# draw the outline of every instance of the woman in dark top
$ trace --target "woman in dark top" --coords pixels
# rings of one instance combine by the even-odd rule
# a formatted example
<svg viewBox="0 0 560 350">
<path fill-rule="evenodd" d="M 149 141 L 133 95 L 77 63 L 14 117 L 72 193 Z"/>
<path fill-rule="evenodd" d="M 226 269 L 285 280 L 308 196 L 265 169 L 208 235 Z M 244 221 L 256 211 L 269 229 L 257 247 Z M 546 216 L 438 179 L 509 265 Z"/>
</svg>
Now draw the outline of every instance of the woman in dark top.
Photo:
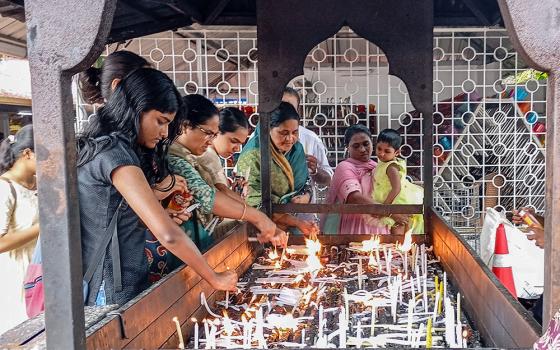
<svg viewBox="0 0 560 350">
<path fill-rule="evenodd" d="M 238 276 L 230 271 L 219 273 L 214 272 L 191 241 L 166 213 L 154 195 L 150 185 L 159 182 L 167 176 L 165 157 L 167 145 L 177 134 L 177 129 L 172 122 L 181 105 L 181 98 L 173 83 L 164 73 L 148 68 L 141 68 L 132 72 L 121 80 L 108 100 L 78 138 L 78 177 L 81 225 L 83 269 L 87 271 L 90 265 L 95 267 L 86 298 L 86 304 L 124 304 L 147 287 L 147 265 L 144 250 L 145 238 L 141 220 L 167 248 L 196 271 L 215 288 L 221 290 L 235 290 Z M 105 252 L 104 257 L 99 265 L 94 265 L 94 255 L 107 231 L 114 213 L 118 210 L 116 239 L 112 239 Z"/>
</svg>

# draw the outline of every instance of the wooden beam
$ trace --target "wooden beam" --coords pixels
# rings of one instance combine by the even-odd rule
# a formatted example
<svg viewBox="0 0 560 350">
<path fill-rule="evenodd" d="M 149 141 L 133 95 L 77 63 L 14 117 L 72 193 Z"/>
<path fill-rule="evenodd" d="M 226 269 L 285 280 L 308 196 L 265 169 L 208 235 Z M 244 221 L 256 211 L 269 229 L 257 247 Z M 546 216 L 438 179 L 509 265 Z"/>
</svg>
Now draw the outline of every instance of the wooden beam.
<svg viewBox="0 0 560 350">
<path fill-rule="evenodd" d="M 208 25 L 213 24 L 213 23 L 217 17 L 221 14 L 227 5 L 230 1 L 231 0 L 216 0 L 209 2 L 209 3 L 207 7 L 208 11 L 203 23 L 204 25 Z"/>
<path fill-rule="evenodd" d="M 120 324 L 116 317 L 105 321 L 105 325 L 97 329 L 88 330 L 87 345 L 89 349 L 110 348 L 115 348 L 119 349 L 128 346 L 127 344 L 137 338 L 134 344 L 138 345 L 137 340 L 149 334 L 141 335 L 149 328 L 155 331 L 156 321 L 162 317 L 168 309 L 182 300 L 189 294 L 193 294 L 201 283 L 207 283 L 188 266 L 175 271 L 125 305 L 120 310 L 126 326 L 125 332 L 128 339 L 122 339 L 116 335 L 120 334 Z M 233 229 L 230 234 L 207 251 L 204 255 L 209 265 L 214 269 L 232 256 L 232 252 L 247 246 L 247 235 L 246 226 L 242 225 Z M 157 347 L 167 339 L 171 334 L 170 332 L 167 336 L 163 336 L 161 343 L 150 347 Z M 180 318 L 184 317 L 184 314 L 178 314 Z"/>
<path fill-rule="evenodd" d="M 139 5 L 137 1 L 125 0 L 120 0 L 119 3 L 121 3 L 126 7 L 150 20 L 157 21 L 155 22 L 161 21 L 166 19 L 156 14 L 153 10 L 146 7 L 140 4 Z"/>
<path fill-rule="evenodd" d="M 139 23 L 135 22 L 131 23 L 130 22 L 126 23 L 122 26 L 112 28 L 107 40 L 107 44 L 123 41 L 130 39 L 148 35 L 161 32 L 168 30 L 172 30 L 190 25 L 193 23 L 191 19 L 186 17 L 172 17 L 156 23 L 150 22 L 143 22 Z"/>
<path fill-rule="evenodd" d="M 188 0 L 175 0 L 171 1 L 165 1 L 164 3 L 168 6 L 181 13 L 192 18 L 195 22 L 201 23 L 204 17 L 199 8 L 195 6 Z"/>
<path fill-rule="evenodd" d="M 273 204 L 273 212 L 278 213 L 328 213 L 351 214 L 377 214 L 381 215 L 398 214 L 421 214 L 423 211 L 423 205 L 394 205 L 374 204 L 370 205 L 358 204 L 299 204 L 291 203 L 289 204 Z"/>
<path fill-rule="evenodd" d="M 463 0 L 463 2 L 475 16 L 478 20 L 479 19 L 482 25 L 488 26 L 491 24 L 490 19 L 486 16 L 485 11 L 487 11 L 487 9 L 483 3 L 484 2 L 482 2 L 478 0 Z"/>
<path fill-rule="evenodd" d="M 488 346 L 511 348 L 530 348 L 539 335 L 539 326 L 530 313 L 511 295 L 463 238 L 453 229 L 447 225 L 441 216 L 432 210 L 428 215 L 432 217 L 430 230 L 432 234 L 434 252 L 439 258 L 450 280 L 460 291 L 464 301 L 463 306 L 469 315 Z"/>
</svg>

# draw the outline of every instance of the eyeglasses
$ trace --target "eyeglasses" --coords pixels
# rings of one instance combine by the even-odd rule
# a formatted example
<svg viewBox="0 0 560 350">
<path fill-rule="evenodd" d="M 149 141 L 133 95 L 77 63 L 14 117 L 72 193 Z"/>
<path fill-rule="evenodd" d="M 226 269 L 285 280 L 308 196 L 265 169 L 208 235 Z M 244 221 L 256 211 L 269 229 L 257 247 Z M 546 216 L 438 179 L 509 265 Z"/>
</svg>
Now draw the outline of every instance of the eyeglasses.
<svg viewBox="0 0 560 350">
<path fill-rule="evenodd" d="M 203 128 L 197 125 L 196 128 L 198 128 L 201 132 L 205 134 L 205 139 L 211 141 L 209 140 L 213 140 L 219 135 L 218 131 L 217 133 L 215 133 L 209 130 Z"/>
</svg>

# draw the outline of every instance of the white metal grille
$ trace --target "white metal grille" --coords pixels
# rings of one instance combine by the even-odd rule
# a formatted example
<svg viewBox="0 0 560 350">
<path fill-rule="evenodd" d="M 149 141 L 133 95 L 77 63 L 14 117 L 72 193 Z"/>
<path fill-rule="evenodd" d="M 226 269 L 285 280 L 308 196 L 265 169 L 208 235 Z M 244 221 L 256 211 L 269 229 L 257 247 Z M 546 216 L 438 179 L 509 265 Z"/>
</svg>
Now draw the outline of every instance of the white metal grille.
<svg viewBox="0 0 560 350">
<path fill-rule="evenodd" d="M 434 153 L 434 205 L 457 228 L 465 231 L 478 230 L 482 223 L 484 209 L 488 206 L 507 211 L 527 204 L 541 212 L 544 208 L 544 139 L 541 133 L 545 122 L 546 100 L 546 80 L 536 75 L 525 82 L 519 75 L 527 69 L 513 49 L 505 31 L 494 29 L 445 29 L 434 32 Z M 344 158 L 343 134 L 346 127 L 356 122 L 364 123 L 376 134 L 385 127 L 399 128 L 404 140 L 402 151 L 407 161 L 410 180 L 422 182 L 422 139 L 421 118 L 410 102 L 406 87 L 398 78 L 388 75 L 387 59 L 378 47 L 345 28 L 316 47 L 308 54 L 304 68 L 304 75 L 293 79 L 290 84 L 303 95 L 302 108 L 304 124 L 321 136 L 329 151 L 328 156 L 333 167 Z M 174 80 L 181 93 L 201 93 L 221 105 L 234 105 L 244 109 L 252 125 L 256 124 L 258 107 L 256 30 L 207 30 L 201 29 L 162 33 L 155 36 L 135 39 L 120 47 L 140 54 Z M 79 103 L 78 124 L 86 121 L 92 110 Z M 107 54 L 117 48 L 107 47 Z"/>
</svg>

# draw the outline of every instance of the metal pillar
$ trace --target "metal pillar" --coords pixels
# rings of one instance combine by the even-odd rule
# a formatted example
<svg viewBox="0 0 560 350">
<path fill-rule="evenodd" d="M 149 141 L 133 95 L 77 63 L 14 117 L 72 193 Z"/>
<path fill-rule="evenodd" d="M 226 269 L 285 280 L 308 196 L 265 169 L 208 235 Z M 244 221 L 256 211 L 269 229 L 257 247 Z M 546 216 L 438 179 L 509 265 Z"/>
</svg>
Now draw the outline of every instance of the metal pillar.
<svg viewBox="0 0 560 350">
<path fill-rule="evenodd" d="M 74 112 L 71 93 L 71 76 L 92 64 L 102 51 L 111 25 L 116 6 L 116 0 L 81 1 L 77 0 L 29 0 L 25 2 L 32 89 L 33 120 L 37 161 L 38 190 L 45 291 L 45 319 L 48 349 L 85 349 L 84 313 L 83 309 L 81 247 L 76 168 L 76 153 L 74 129 Z"/>
<path fill-rule="evenodd" d="M 544 331 L 554 314 L 560 307 L 560 214 L 560 159 L 558 155 L 560 151 L 560 4 L 554 0 L 542 0 L 537 2 L 529 0 L 498 0 L 502 16 L 515 49 L 520 54 L 524 61 L 535 68 L 549 72 L 547 96 L 546 173 L 545 242 L 545 277 L 543 323 Z"/>
<path fill-rule="evenodd" d="M 433 1 L 400 0 L 396 1 L 346 0 L 312 0 L 308 1 L 290 0 L 277 1 L 273 0 L 259 0 L 257 4 L 257 35 L 259 59 L 259 112 L 261 116 L 270 112 L 279 104 L 283 88 L 293 77 L 303 74 L 303 65 L 307 54 L 315 45 L 337 33 L 343 25 L 347 25 L 353 29 L 355 33 L 379 46 L 386 55 L 389 62 L 389 74 L 397 76 L 406 84 L 412 103 L 423 115 L 425 161 L 424 166 L 425 200 L 425 210 L 432 205 L 432 144 L 432 93 Z M 261 180 L 264 208 L 271 206 L 270 202 L 269 154 L 266 147 L 261 149 Z M 261 135 L 261 147 L 268 144 L 268 135 Z M 264 134 L 264 117 L 261 121 L 261 130 Z"/>
</svg>

